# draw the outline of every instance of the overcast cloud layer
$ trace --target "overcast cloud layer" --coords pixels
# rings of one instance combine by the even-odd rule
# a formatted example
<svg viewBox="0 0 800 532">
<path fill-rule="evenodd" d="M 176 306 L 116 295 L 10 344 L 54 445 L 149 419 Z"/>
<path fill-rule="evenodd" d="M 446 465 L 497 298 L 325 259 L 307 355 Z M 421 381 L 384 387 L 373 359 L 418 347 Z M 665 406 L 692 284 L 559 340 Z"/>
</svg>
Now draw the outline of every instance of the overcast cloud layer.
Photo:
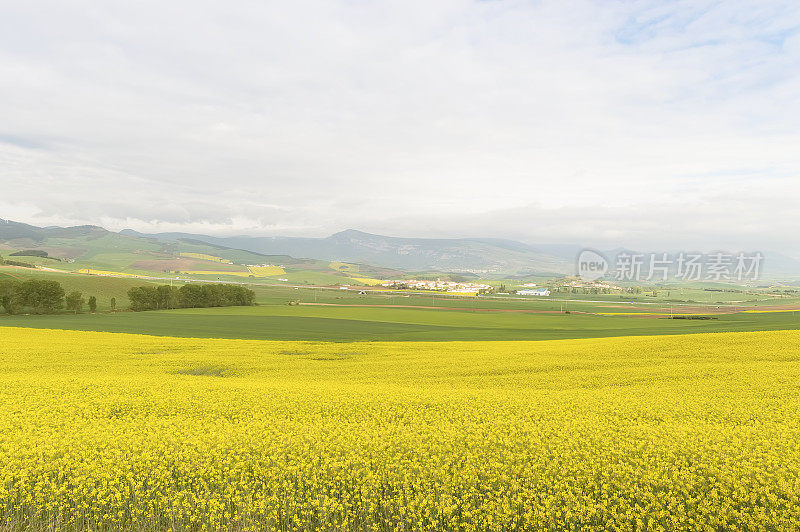
<svg viewBox="0 0 800 532">
<path fill-rule="evenodd" d="M 144 231 L 182 230 L 218 234 L 323 236 L 347 228 L 405 236 L 501 236 L 529 241 L 675 248 L 776 249 L 797 256 L 800 239 L 800 3 L 780 1 L 480 2 L 457 1 L 183 2 L 15 2 L 0 0 L 0 217 L 39 225 L 93 223 L 117 230 L 128 227 Z"/>
</svg>

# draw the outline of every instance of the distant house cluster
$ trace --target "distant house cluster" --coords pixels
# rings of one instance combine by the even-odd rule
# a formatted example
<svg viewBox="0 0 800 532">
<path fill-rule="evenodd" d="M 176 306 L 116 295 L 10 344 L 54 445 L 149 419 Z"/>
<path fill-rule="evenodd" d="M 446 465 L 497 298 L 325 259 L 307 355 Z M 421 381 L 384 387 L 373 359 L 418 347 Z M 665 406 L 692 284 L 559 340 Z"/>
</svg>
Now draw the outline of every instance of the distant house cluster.
<svg viewBox="0 0 800 532">
<path fill-rule="evenodd" d="M 611 283 L 599 281 L 585 281 L 578 279 L 563 283 L 559 286 L 571 288 L 592 288 L 601 289 L 618 290 L 622 290 L 622 287 L 615 285 Z"/>
<path fill-rule="evenodd" d="M 452 273 L 470 273 L 478 275 L 496 273 L 500 270 L 498 268 L 482 269 L 458 268 L 453 269 L 441 269 L 441 271 Z"/>
<path fill-rule="evenodd" d="M 423 290 L 439 291 L 455 293 L 474 293 L 483 290 L 491 289 L 491 285 L 486 284 L 447 281 L 437 280 L 394 280 L 384 281 L 381 286 L 392 288 L 414 289 Z"/>
</svg>

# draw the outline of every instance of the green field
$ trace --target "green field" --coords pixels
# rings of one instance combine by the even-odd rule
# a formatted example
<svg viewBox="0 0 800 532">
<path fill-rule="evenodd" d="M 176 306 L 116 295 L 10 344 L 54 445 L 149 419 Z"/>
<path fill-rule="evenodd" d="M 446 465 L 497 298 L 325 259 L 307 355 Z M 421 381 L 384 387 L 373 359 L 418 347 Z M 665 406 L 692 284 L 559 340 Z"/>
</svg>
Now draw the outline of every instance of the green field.
<svg viewBox="0 0 800 532">
<path fill-rule="evenodd" d="M 750 313 L 725 314 L 710 320 L 672 320 L 664 318 L 643 318 L 628 316 L 602 316 L 586 314 L 551 314 L 509 313 L 475 310 L 420 309 L 296 306 L 266 304 L 253 307 L 237 307 L 140 312 L 127 312 L 71 315 L 7 316 L 0 317 L 0 326 L 11 326 L 136 333 L 167 336 L 330 341 L 380 340 L 534 340 L 642 335 L 794 329 L 800 328 L 800 312 Z"/>
<path fill-rule="evenodd" d="M 662 292 L 664 297 L 645 300 L 606 295 L 596 299 L 564 297 L 536 298 L 495 297 L 459 297 L 431 292 L 380 292 L 299 287 L 283 287 L 254 283 L 249 285 L 256 293 L 258 306 L 142 312 L 128 312 L 127 289 L 149 283 L 145 280 L 72 274 L 58 274 L 45 271 L 3 268 L 0 277 L 57 279 L 67 291 L 80 290 L 87 297 L 97 296 L 99 313 L 43 315 L 0 316 L 0 326 L 11 326 L 136 333 L 166 336 L 331 341 L 380 340 L 536 340 L 622 336 L 793 329 L 800 329 L 800 312 L 741 313 L 735 310 L 770 308 L 778 304 L 798 309 L 798 299 L 754 292 L 749 303 L 708 304 L 677 302 L 665 299 L 669 291 Z M 708 320 L 669 319 L 670 313 L 708 315 Z M 111 297 L 116 298 L 118 312 L 109 314 Z M 694 299 L 702 288 L 685 288 Z"/>
</svg>

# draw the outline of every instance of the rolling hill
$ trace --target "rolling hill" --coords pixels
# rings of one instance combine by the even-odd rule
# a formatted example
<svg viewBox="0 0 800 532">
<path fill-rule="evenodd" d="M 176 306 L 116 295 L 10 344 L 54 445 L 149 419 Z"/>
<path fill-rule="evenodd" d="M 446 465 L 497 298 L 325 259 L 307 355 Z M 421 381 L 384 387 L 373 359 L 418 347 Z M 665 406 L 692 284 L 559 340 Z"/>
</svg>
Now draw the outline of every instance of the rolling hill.
<svg viewBox="0 0 800 532">
<path fill-rule="evenodd" d="M 449 274 L 465 277 L 498 278 L 517 278 L 574 274 L 575 258 L 582 248 L 576 245 L 532 245 L 512 240 L 481 238 L 438 239 L 393 237 L 348 230 L 323 238 L 233 236 L 225 237 L 186 233 L 162 233 L 148 234 L 127 230 L 116 233 L 91 225 L 68 227 L 41 227 L 0 219 L 0 254 L 7 255 L 24 250 L 48 253 L 48 257 L 11 257 L 46 266 L 61 260 L 60 268 L 70 265 L 68 269 L 87 268 L 135 273 L 148 272 L 192 272 L 204 270 L 246 276 L 248 264 L 269 264 L 285 266 L 289 281 L 328 284 L 346 283 L 348 276 L 375 278 L 401 278 L 405 274 Z M 766 251 L 762 278 L 776 280 L 797 280 L 800 276 L 800 261 L 780 253 Z M 603 253 L 610 260 L 624 249 L 618 248 Z M 225 261 L 196 261 L 204 256 L 219 257 Z M 346 270 L 331 265 L 342 263 L 354 265 Z"/>
<path fill-rule="evenodd" d="M 277 282 L 332 285 L 353 283 L 357 277 L 364 281 L 375 278 L 402 278 L 404 272 L 389 268 L 357 264 L 345 264 L 311 258 L 297 258 L 284 254 L 266 254 L 183 236 L 166 239 L 128 232 L 116 233 L 96 226 L 54 227 L 39 227 L 0 219 L 0 257 L 12 264 L 34 266 L 40 269 L 101 275 L 126 276 L 147 276 L 193 278 L 216 281 L 235 281 L 243 278 L 254 278 Z"/>
<path fill-rule="evenodd" d="M 482 275 L 528 275 L 567 274 L 573 272 L 573 259 L 579 248 L 570 246 L 555 246 L 559 253 L 550 253 L 540 248 L 512 240 L 474 238 L 452 239 L 404 238 L 377 235 L 354 230 L 346 230 L 324 238 L 262 237 L 237 236 L 225 237 L 180 233 L 143 234 L 127 230 L 121 232 L 126 235 L 153 238 L 163 242 L 174 242 L 186 239 L 252 251 L 269 255 L 281 254 L 315 259 L 362 263 L 391 268 L 416 271 L 464 272 Z"/>
</svg>

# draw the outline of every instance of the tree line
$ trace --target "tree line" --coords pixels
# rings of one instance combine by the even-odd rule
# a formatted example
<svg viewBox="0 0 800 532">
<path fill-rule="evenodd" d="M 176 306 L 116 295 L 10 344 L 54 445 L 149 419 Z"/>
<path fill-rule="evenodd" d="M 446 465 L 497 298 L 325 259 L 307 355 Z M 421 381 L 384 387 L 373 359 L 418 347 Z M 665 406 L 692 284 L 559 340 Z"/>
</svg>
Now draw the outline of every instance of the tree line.
<svg viewBox="0 0 800 532">
<path fill-rule="evenodd" d="M 168 285 L 154 286 L 140 286 L 129 289 L 127 294 L 130 301 L 132 310 L 137 311 L 184 308 L 198 308 L 232 306 L 249 306 L 255 304 L 255 292 L 243 286 L 227 284 L 187 284 L 177 288 Z"/>
<path fill-rule="evenodd" d="M 5 313 L 14 314 L 25 312 L 40 314 L 54 313 L 66 307 L 68 311 L 80 312 L 87 302 L 82 293 L 78 291 L 66 292 L 59 282 L 50 280 L 42 280 L 32 279 L 24 281 L 19 281 L 13 280 L 0 280 L 0 305 Z M 96 297 L 92 296 L 87 300 L 89 308 L 93 313 L 96 309 L 97 303 Z"/>
<path fill-rule="evenodd" d="M 188 284 L 177 288 L 165 285 L 157 286 L 140 286 L 131 288 L 128 292 L 132 310 L 136 311 L 166 309 L 235 306 L 249 306 L 255 304 L 255 292 L 242 286 L 225 284 L 202 285 Z M 26 313 L 41 314 L 56 313 L 64 309 L 71 312 L 80 313 L 86 305 L 91 312 L 95 312 L 97 308 L 97 297 L 91 296 L 85 299 L 81 291 L 72 291 L 67 293 L 58 281 L 33 279 L 23 281 L 11 280 L 0 280 L 0 306 L 3 312 L 10 314 Z M 111 297 L 111 310 L 116 311 L 116 299 Z"/>
<path fill-rule="evenodd" d="M 35 268 L 35 265 L 30 263 L 13 260 L 5 259 L 0 255 L 0 265 L 5 265 L 22 267 L 29 268 Z"/>
</svg>

